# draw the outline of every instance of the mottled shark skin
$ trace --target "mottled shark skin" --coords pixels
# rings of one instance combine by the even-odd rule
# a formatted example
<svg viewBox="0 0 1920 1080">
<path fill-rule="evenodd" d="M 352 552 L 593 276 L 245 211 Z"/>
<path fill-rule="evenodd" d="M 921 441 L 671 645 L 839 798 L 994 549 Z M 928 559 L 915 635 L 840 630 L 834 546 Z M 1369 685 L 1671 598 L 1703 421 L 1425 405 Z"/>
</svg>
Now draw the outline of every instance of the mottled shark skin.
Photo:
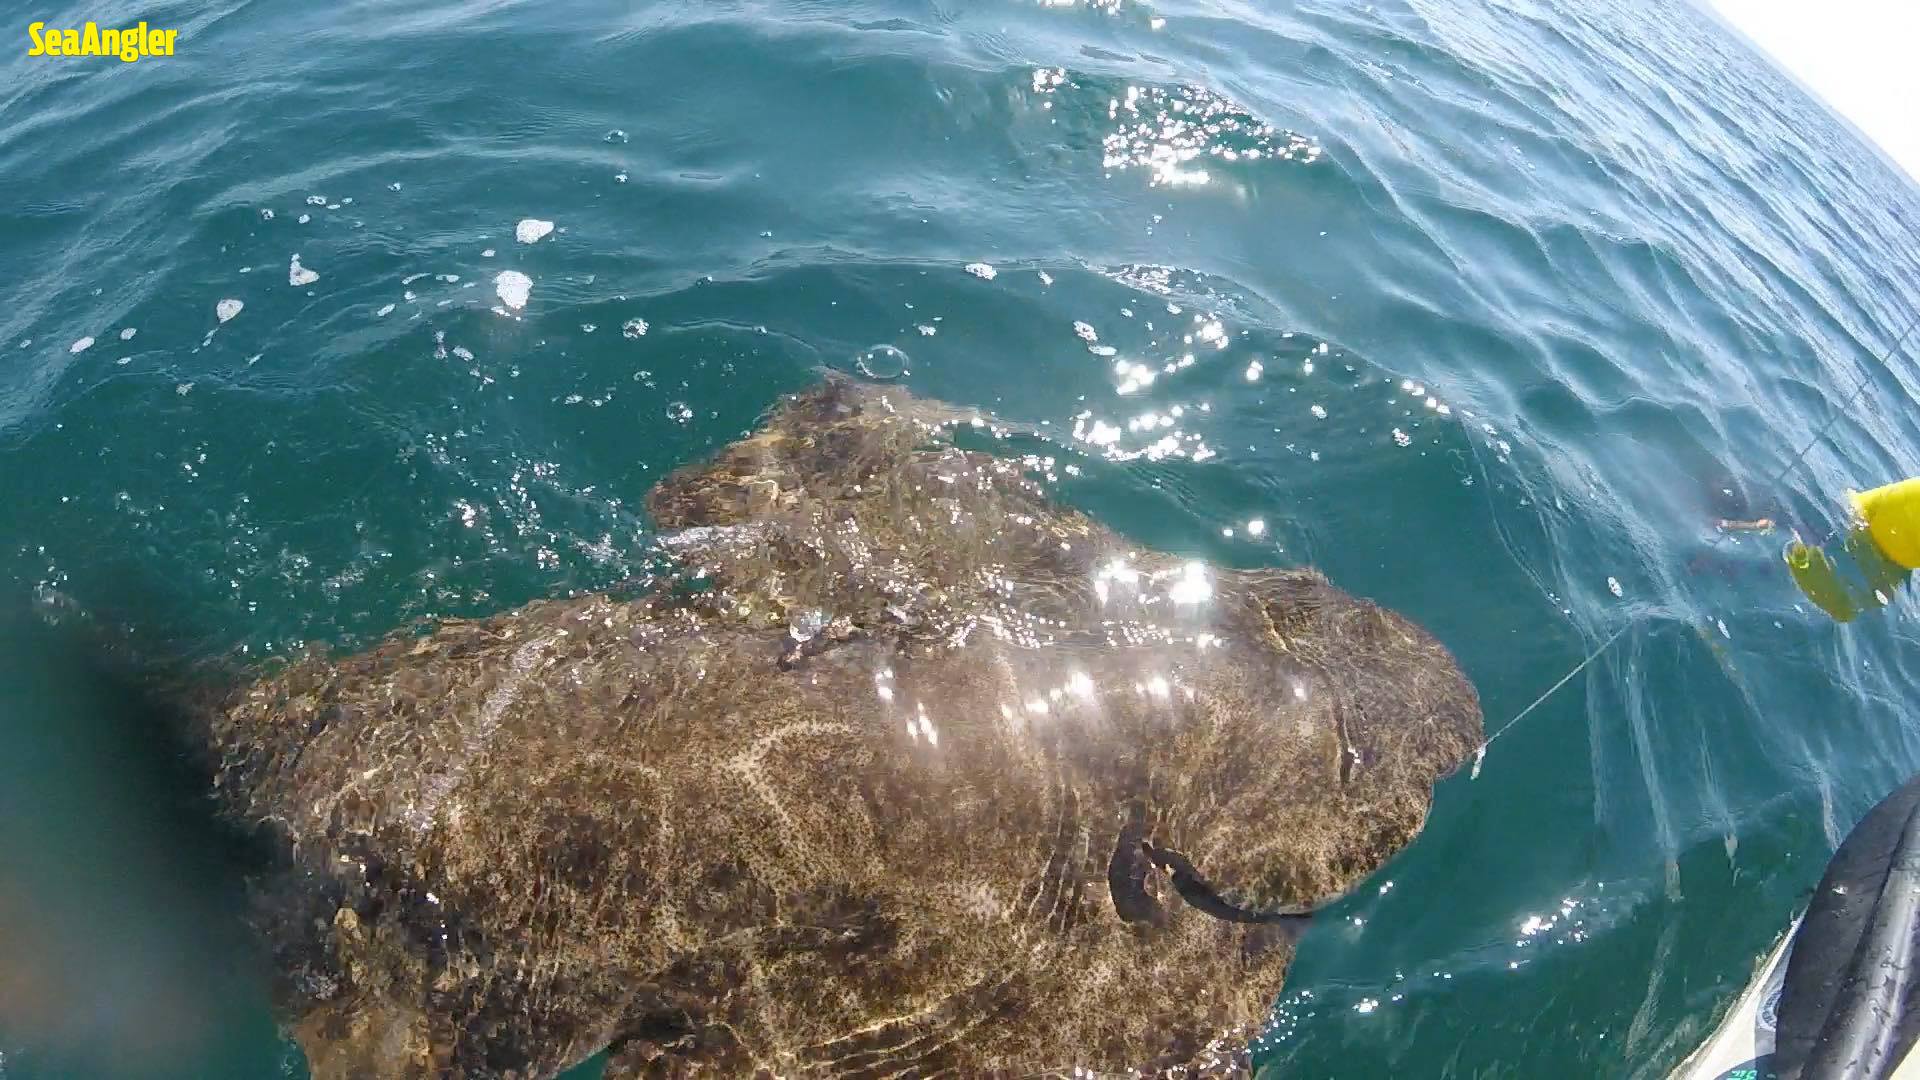
<svg viewBox="0 0 1920 1080">
<path fill-rule="evenodd" d="M 1082 515 L 1052 504 L 1018 464 L 953 445 L 973 417 L 892 391 L 836 381 L 785 402 L 758 432 L 657 487 L 649 502 L 695 588 L 543 601 L 483 620 L 456 620 L 349 657 L 313 652 L 234 692 L 208 721 L 224 763 L 216 786 L 236 817 L 268 827 L 289 853 L 289 872 L 262 886 L 262 922 L 282 974 L 277 1004 L 318 1077 L 547 1076 L 611 1047 L 610 1075 L 927 1076 L 1238 1075 L 1277 994 L 1307 909 L 1343 892 L 1412 839 L 1424 821 L 1434 784 L 1482 738 L 1477 697 L 1442 646 L 1405 619 L 1341 592 L 1311 571 L 1212 571 L 1132 546 Z"/>
</svg>

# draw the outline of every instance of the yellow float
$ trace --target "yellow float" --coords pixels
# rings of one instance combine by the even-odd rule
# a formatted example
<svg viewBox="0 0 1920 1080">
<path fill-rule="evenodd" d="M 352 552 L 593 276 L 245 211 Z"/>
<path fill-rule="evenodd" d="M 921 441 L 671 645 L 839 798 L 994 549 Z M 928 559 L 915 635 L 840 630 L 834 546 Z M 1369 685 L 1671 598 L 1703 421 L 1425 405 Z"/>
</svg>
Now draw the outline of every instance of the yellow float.
<svg viewBox="0 0 1920 1080">
<path fill-rule="evenodd" d="M 1886 606 L 1893 590 L 1905 581 L 1909 572 L 1920 568 L 1920 476 L 1861 492 L 1850 492 L 1848 497 L 1856 516 L 1841 545 L 1854 573 L 1843 575 L 1840 564 L 1823 549 L 1796 538 L 1784 551 L 1784 559 L 1796 584 L 1807 598 L 1839 622 L 1849 622 L 1863 610 Z"/>
</svg>

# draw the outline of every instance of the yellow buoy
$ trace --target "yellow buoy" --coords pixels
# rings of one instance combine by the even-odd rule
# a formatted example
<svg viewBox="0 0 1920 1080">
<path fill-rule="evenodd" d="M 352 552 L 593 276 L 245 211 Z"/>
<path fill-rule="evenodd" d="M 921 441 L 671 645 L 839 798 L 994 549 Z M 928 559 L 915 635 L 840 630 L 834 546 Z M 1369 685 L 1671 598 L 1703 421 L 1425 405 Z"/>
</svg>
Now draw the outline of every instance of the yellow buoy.
<svg viewBox="0 0 1920 1080">
<path fill-rule="evenodd" d="M 1862 492 L 1849 493 L 1856 511 L 1864 521 L 1876 547 L 1889 559 L 1906 569 L 1920 569 L 1920 476 Z"/>
</svg>

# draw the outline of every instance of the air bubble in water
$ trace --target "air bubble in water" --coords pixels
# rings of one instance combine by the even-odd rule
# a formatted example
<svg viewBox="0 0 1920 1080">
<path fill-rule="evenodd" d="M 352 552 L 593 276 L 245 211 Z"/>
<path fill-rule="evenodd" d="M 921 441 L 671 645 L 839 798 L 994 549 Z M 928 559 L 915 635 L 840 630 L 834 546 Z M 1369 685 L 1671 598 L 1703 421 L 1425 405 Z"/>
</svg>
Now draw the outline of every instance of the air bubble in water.
<svg viewBox="0 0 1920 1080">
<path fill-rule="evenodd" d="M 882 344 L 871 347 L 856 358 L 856 366 L 862 374 L 875 379 L 895 379 L 907 373 L 909 358 L 905 352 L 893 346 Z"/>
</svg>

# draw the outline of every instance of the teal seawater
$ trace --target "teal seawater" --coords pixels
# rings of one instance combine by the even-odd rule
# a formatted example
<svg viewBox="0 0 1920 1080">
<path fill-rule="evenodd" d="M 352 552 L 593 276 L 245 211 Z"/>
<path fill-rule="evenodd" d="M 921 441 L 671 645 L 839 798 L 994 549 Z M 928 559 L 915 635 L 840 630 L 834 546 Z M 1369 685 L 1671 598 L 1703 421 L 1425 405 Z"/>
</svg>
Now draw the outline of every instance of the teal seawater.
<svg viewBox="0 0 1920 1080">
<path fill-rule="evenodd" d="M 99 642 L 137 640 L 148 656 L 257 658 L 314 643 L 360 646 L 415 618 L 485 612 L 619 581 L 645 566 L 651 536 L 639 497 L 661 473 L 738 435 L 773 398 L 884 343 L 907 353 L 907 387 L 1046 426 L 1060 495 L 1143 541 L 1228 565 L 1304 564 L 1427 625 L 1459 655 L 1497 728 L 1623 626 L 1602 658 L 1489 748 L 1481 774 L 1444 781 L 1425 834 L 1307 934 L 1261 1058 L 1270 1076 L 1662 1076 L 1702 1039 L 1800 902 L 1848 824 L 1920 764 L 1913 602 L 1841 628 L 1797 600 L 1769 539 L 1714 543 L 1714 516 L 1784 510 L 1819 523 L 1844 490 L 1913 474 L 1920 452 L 1912 361 L 1876 361 L 1920 294 L 1919 191 L 1807 95 L 1705 15 L 1677 0 L 1329 0 L 680 2 L 150 3 L 45 4 L 32 18 L 178 28 L 178 56 L 136 62 L 0 59 L 0 1077 L 302 1075 L 266 1011 L 268 983 L 239 931 L 245 844 L 209 825 L 191 765 Z M 531 280 L 524 310 L 495 312 L 502 271 Z M 536 244 L 514 237 L 526 218 L 556 223 Z"/>
</svg>

